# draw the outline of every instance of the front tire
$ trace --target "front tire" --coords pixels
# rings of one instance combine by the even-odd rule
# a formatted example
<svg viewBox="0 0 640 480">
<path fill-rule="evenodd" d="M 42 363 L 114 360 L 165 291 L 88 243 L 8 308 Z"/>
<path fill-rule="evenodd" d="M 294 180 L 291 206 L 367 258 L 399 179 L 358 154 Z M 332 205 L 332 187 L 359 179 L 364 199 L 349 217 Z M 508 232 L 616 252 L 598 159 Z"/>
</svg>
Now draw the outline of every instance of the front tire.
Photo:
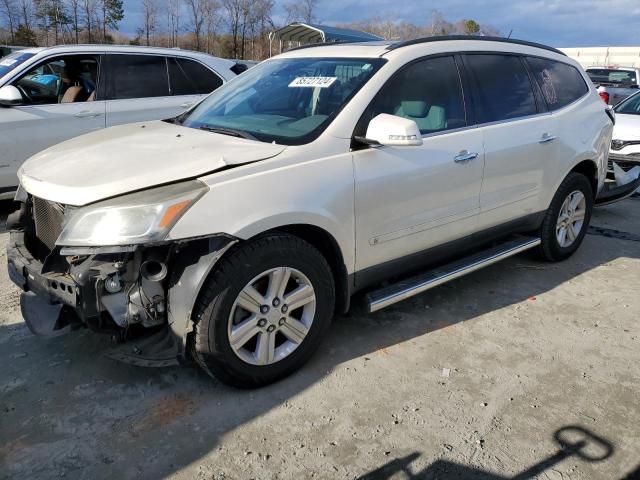
<svg viewBox="0 0 640 480">
<path fill-rule="evenodd" d="M 190 339 L 190 350 L 197 363 L 209 374 L 230 385 L 242 388 L 254 388 L 274 382 L 292 373 L 305 363 L 317 348 L 333 317 L 335 305 L 335 286 L 330 266 L 320 252 L 309 243 L 297 237 L 279 233 L 274 233 L 251 240 L 232 251 L 220 261 L 203 288 L 194 312 L 195 329 Z"/>
<path fill-rule="evenodd" d="M 554 196 L 550 206 L 545 215 L 540 232 L 542 242 L 538 250 L 539 255 L 544 259 L 550 261 L 560 261 L 569 257 L 578 249 L 586 234 L 592 212 L 594 201 L 594 195 L 592 187 L 587 177 L 581 174 L 572 171 L 563 181 Z"/>
</svg>

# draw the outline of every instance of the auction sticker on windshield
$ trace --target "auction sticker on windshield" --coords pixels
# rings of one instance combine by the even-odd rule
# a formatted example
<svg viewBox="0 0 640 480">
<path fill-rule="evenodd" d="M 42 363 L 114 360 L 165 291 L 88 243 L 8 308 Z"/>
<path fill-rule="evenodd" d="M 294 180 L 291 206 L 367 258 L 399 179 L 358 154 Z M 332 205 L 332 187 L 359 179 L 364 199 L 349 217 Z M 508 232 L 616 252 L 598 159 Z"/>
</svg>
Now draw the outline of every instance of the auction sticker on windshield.
<svg viewBox="0 0 640 480">
<path fill-rule="evenodd" d="M 17 62 L 17 60 L 13 59 L 6 59 L 1 61 L 0 62 L 0 66 L 11 66 Z"/>
<path fill-rule="evenodd" d="M 327 88 L 331 86 L 335 81 L 338 77 L 296 77 L 288 86 L 291 88 L 310 87 Z"/>
</svg>

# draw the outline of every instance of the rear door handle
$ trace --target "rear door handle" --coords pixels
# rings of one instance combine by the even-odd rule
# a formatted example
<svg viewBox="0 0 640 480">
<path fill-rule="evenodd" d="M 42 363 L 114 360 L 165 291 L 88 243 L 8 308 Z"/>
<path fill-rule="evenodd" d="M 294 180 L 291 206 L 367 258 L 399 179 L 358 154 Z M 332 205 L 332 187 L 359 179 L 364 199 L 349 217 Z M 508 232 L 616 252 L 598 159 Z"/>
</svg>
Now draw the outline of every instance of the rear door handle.
<svg viewBox="0 0 640 480">
<path fill-rule="evenodd" d="M 557 137 L 548 133 L 544 133 L 539 141 L 539 143 L 547 143 L 555 140 Z"/>
<path fill-rule="evenodd" d="M 462 151 L 458 155 L 454 157 L 454 161 L 458 163 L 462 163 L 470 161 L 478 157 L 480 155 L 476 152 L 469 152 L 466 150 Z"/>
<path fill-rule="evenodd" d="M 100 112 L 92 111 L 81 111 L 73 115 L 77 118 L 93 118 L 101 115 L 101 113 Z"/>
</svg>

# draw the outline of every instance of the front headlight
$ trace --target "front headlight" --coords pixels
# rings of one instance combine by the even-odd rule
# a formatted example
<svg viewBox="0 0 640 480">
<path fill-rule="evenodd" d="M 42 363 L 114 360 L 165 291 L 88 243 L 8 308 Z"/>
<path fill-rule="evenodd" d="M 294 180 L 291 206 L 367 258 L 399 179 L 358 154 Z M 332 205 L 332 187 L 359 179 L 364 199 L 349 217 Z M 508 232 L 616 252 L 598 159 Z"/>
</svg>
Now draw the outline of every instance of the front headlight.
<svg viewBox="0 0 640 480">
<path fill-rule="evenodd" d="M 138 244 L 164 240 L 170 230 L 191 205 L 206 192 L 207 187 L 199 181 L 189 181 L 123 196 L 77 209 L 66 223 L 56 243 L 60 246 L 109 246 Z"/>
</svg>

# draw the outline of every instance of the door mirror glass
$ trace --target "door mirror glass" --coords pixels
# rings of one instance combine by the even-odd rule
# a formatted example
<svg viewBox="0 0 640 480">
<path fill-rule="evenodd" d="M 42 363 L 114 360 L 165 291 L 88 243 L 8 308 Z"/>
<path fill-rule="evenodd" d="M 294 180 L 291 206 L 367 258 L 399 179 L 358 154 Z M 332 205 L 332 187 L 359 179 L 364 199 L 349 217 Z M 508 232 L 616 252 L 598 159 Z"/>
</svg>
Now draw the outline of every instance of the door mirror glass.
<svg viewBox="0 0 640 480">
<path fill-rule="evenodd" d="M 423 143 L 420 131 L 415 121 L 410 119 L 384 113 L 378 115 L 370 121 L 366 134 L 366 139 L 367 143 L 391 146 L 419 146 Z"/>
<path fill-rule="evenodd" d="M 15 87 L 11 85 L 8 85 L 0 88 L 0 105 L 5 106 L 15 106 L 20 105 L 24 102 L 21 94 L 19 90 Z"/>
</svg>

